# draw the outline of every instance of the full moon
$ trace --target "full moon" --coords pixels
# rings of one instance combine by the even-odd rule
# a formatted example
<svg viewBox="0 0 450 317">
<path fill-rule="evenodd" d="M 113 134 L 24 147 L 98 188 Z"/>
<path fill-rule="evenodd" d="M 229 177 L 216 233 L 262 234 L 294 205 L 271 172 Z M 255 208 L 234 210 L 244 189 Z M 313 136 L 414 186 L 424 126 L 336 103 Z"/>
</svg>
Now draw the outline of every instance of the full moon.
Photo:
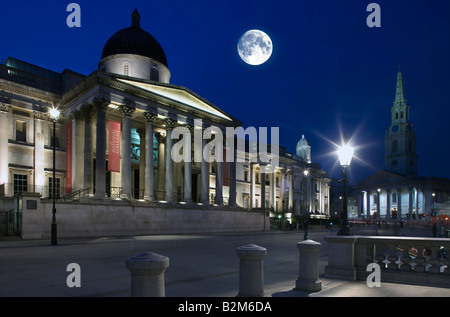
<svg viewBox="0 0 450 317">
<path fill-rule="evenodd" d="M 269 36 L 265 33 L 259 30 L 249 30 L 243 34 L 240 38 L 238 42 L 237 49 L 240 56 L 242 60 L 248 64 L 253 65 L 258 65 L 262 64 L 267 61 L 270 57 L 273 49 L 272 42 Z"/>
</svg>

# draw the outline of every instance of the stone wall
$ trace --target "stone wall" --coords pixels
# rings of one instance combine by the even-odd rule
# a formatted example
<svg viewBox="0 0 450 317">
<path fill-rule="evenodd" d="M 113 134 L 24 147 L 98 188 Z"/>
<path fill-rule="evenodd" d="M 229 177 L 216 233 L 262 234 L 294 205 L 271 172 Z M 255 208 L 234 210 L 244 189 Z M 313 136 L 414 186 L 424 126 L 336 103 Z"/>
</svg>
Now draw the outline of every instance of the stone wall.
<svg viewBox="0 0 450 317">
<path fill-rule="evenodd" d="M 270 223 L 268 211 L 264 220 L 264 211 L 247 211 L 239 208 L 231 209 L 225 207 L 182 205 L 169 205 L 162 203 L 144 203 L 113 200 L 97 201 L 93 199 L 86 199 L 85 201 L 68 203 L 56 203 L 57 238 L 145 235 L 158 234 L 180 234 L 203 233 L 232 232 L 248 232 L 269 230 Z M 50 238 L 50 234 L 52 214 L 52 201 L 41 200 L 34 196 L 23 196 L 22 223 L 22 239 L 45 239 Z M 27 204 L 27 200 L 36 200 L 36 210 L 33 204 Z M 27 205 L 33 208 L 28 210 Z"/>
</svg>

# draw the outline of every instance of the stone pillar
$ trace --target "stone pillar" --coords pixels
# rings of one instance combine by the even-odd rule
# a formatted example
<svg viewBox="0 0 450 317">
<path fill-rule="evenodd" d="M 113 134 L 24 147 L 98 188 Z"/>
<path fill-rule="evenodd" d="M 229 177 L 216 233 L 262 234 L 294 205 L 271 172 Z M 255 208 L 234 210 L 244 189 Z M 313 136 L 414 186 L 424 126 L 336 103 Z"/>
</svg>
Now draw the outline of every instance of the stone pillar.
<svg viewBox="0 0 450 317">
<path fill-rule="evenodd" d="M 183 138 L 185 137 L 189 137 L 188 143 L 187 141 L 186 144 L 186 148 L 183 149 L 188 153 L 185 153 L 184 158 L 185 156 L 184 169 L 184 201 L 189 204 L 193 202 L 192 195 L 192 150 L 191 146 L 192 142 L 192 135 L 194 132 L 194 127 L 189 125 L 185 126 L 187 127 L 190 133 L 189 135 L 184 134 Z"/>
<path fill-rule="evenodd" d="M 254 203 L 255 195 L 255 186 L 254 163 L 250 162 L 249 168 L 250 178 L 250 184 L 251 182 L 250 189 L 250 209 L 257 208 L 259 207 L 257 206 L 255 206 L 255 201 Z"/>
<path fill-rule="evenodd" d="M 408 219 L 411 219 L 412 214 L 413 200 L 413 188 L 409 188 L 409 193 L 408 210 Z"/>
<path fill-rule="evenodd" d="M 170 203 L 174 202 L 174 185 L 173 166 L 173 162 L 171 152 L 173 144 L 172 133 L 174 127 L 176 123 L 176 121 L 169 119 L 165 119 L 166 129 L 166 167 L 165 184 L 166 200 Z"/>
<path fill-rule="evenodd" d="M 289 190 L 288 207 L 288 211 L 291 212 L 292 212 L 293 208 L 293 196 L 294 178 L 293 172 L 291 169 L 288 173 L 289 185 Z"/>
<path fill-rule="evenodd" d="M 260 192 L 261 196 L 261 208 L 265 209 L 266 207 L 265 203 L 266 193 L 266 169 L 265 171 L 266 166 L 265 164 L 261 164 L 260 166 L 261 174 L 261 188 Z"/>
<path fill-rule="evenodd" d="M 369 220 L 370 216 L 370 205 L 371 207 L 370 201 L 371 197 L 370 196 L 370 191 L 367 191 L 366 194 L 366 215 Z"/>
<path fill-rule="evenodd" d="M 270 206 L 271 210 L 276 211 L 276 185 L 275 181 L 276 179 L 275 175 L 276 175 L 275 169 L 273 169 L 272 173 L 271 171 L 270 182 L 270 188 L 269 186 L 270 194 Z"/>
<path fill-rule="evenodd" d="M 9 176 L 8 145 L 9 112 L 11 108 L 11 105 L 0 102 L 0 185 L 4 185 L 4 192 L 0 193 L 0 194 L 7 195 L 9 194 Z"/>
<path fill-rule="evenodd" d="M 389 189 L 386 190 L 386 196 L 387 194 L 386 199 L 387 199 L 386 202 L 386 219 L 389 220 L 391 219 L 390 209 L 391 209 L 390 203 L 391 197 L 391 190 Z"/>
<path fill-rule="evenodd" d="M 160 194 L 157 200 L 159 200 L 163 199 L 161 193 L 166 191 L 165 190 L 165 185 L 164 181 L 165 177 L 165 150 L 164 146 L 166 137 L 160 133 L 156 133 L 155 135 L 158 141 L 158 166 L 157 189 L 160 193 Z"/>
<path fill-rule="evenodd" d="M 236 198 L 237 194 L 236 175 L 236 166 L 237 162 L 236 161 L 237 157 L 236 152 L 236 143 L 237 139 L 235 135 L 234 137 L 233 148 L 232 152 L 233 156 L 232 155 L 232 160 L 229 164 L 230 168 L 230 175 L 229 196 L 229 206 L 233 207 L 237 206 Z"/>
<path fill-rule="evenodd" d="M 81 109 L 84 119 L 84 160 L 83 185 L 84 189 L 93 188 L 93 160 L 92 137 L 92 119 L 94 115 L 95 111 L 94 107 L 91 103 L 87 105 L 84 105 Z M 88 196 L 94 191 L 90 190 L 85 192 L 85 196 Z"/>
<path fill-rule="evenodd" d="M 201 203 L 205 205 L 209 205 L 209 163 L 205 160 L 204 155 L 204 151 L 207 144 L 207 140 L 202 138 L 202 148 L 201 169 Z M 206 129 L 202 128 L 202 137 L 203 135 L 205 130 Z"/>
<path fill-rule="evenodd" d="M 223 160 L 218 159 L 220 160 L 216 160 L 216 204 L 220 206 L 223 205 Z"/>
<path fill-rule="evenodd" d="M 253 244 L 250 244 L 236 248 L 236 252 L 240 259 L 239 280 L 239 291 L 238 296 L 243 297 L 264 297 L 264 282 L 263 261 L 263 257 L 267 254 L 267 250 L 264 248 Z"/>
<path fill-rule="evenodd" d="M 401 188 L 398 188 L 397 191 L 397 205 L 398 203 L 397 212 L 397 217 L 400 221 L 401 220 L 402 214 L 402 208 L 401 204 L 402 206 L 401 197 L 401 190 L 402 192 Z"/>
<path fill-rule="evenodd" d="M 157 116 L 153 113 L 146 112 L 144 115 L 146 119 L 145 142 L 145 176 L 144 195 L 144 199 L 148 201 L 155 201 L 154 192 L 154 169 L 153 162 L 154 164 L 153 157 L 153 127 L 154 121 Z"/>
<path fill-rule="evenodd" d="M 135 110 L 134 108 L 122 104 L 119 108 L 120 112 L 121 110 L 123 120 L 122 129 L 122 145 L 121 168 L 122 192 L 120 197 L 126 199 L 131 199 L 132 195 L 131 190 L 131 118 Z"/>
<path fill-rule="evenodd" d="M 44 120 L 48 119 L 48 114 L 37 111 L 33 112 L 34 118 L 34 185 L 35 187 L 34 192 L 38 192 L 45 198 L 45 189 L 44 191 L 46 181 L 45 179 L 44 164 L 45 166 L 44 149 L 44 132 L 43 126 Z"/>
<path fill-rule="evenodd" d="M 377 206 L 376 208 L 377 212 L 377 219 L 380 219 L 380 209 L 381 211 L 380 204 L 380 191 L 377 190 L 377 195 L 376 193 L 377 201 Z"/>
<path fill-rule="evenodd" d="M 315 241 L 311 240 L 305 240 L 297 243 L 297 247 L 299 251 L 299 273 L 298 277 L 296 281 L 296 289 L 314 292 L 320 291 L 322 287 L 322 284 L 319 278 L 319 251 L 321 244 Z"/>
<path fill-rule="evenodd" d="M 106 198 L 106 110 L 109 103 L 106 99 L 101 99 L 95 98 L 93 104 L 95 108 L 97 114 L 96 137 L 96 167 L 95 192 L 95 198 Z"/>
<path fill-rule="evenodd" d="M 169 264 L 169 258 L 164 256 L 149 252 L 145 252 L 134 257 L 129 257 L 126 262 L 126 266 L 129 270 L 131 274 L 131 297 L 165 297 L 165 286 L 164 273 Z"/>
</svg>

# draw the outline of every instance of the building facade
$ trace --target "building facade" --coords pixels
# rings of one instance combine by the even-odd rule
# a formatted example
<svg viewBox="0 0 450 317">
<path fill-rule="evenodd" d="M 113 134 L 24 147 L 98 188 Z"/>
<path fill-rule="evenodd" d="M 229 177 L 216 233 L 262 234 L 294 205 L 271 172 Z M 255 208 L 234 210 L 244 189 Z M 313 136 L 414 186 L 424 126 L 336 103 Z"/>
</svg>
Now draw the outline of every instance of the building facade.
<svg viewBox="0 0 450 317">
<path fill-rule="evenodd" d="M 43 198 L 52 198 L 53 188 L 57 199 L 63 201 L 80 199 L 115 200 L 212 205 L 226 205 L 248 209 L 267 208 L 273 211 L 273 217 L 280 215 L 289 219 L 292 215 L 329 215 L 329 179 L 318 163 L 311 163 L 309 145 L 304 138 L 299 142 L 297 155 L 293 155 L 280 146 L 277 160 L 280 164 L 268 172 L 265 165 L 248 151 L 239 151 L 234 143 L 221 142 L 221 147 L 208 148 L 209 138 L 214 140 L 218 134 L 226 135 L 226 130 L 242 127 L 241 122 L 187 88 L 169 83 L 171 75 L 164 51 L 154 37 L 140 27 L 140 14 L 135 10 L 132 15 L 132 25 L 115 33 L 105 44 L 97 70 L 87 76 L 66 69 L 61 74 L 10 57 L 0 65 L 0 192 L 3 197 L 12 197 L 23 192 L 39 193 Z M 50 108 L 58 108 L 62 113 L 55 123 L 49 114 Z M 173 151 L 189 159 L 174 162 Z M 221 152 L 232 155 L 226 161 L 218 159 Z M 197 155 L 209 150 L 209 156 Z M 53 178 L 53 164 L 55 164 L 55 178 Z M 55 162 L 52 156 L 55 148 Z"/>
<path fill-rule="evenodd" d="M 410 108 L 405 98 L 402 73 L 400 68 L 397 75 L 396 95 L 391 110 L 391 124 L 386 131 L 385 140 L 385 164 L 384 168 L 352 188 L 354 197 L 358 200 L 358 217 L 393 219 L 408 219 L 427 218 L 436 213 L 446 214 L 450 200 L 450 179 L 430 176 L 426 177 L 418 175 L 418 156 L 416 152 L 416 135 L 412 124 L 409 119 Z"/>
</svg>

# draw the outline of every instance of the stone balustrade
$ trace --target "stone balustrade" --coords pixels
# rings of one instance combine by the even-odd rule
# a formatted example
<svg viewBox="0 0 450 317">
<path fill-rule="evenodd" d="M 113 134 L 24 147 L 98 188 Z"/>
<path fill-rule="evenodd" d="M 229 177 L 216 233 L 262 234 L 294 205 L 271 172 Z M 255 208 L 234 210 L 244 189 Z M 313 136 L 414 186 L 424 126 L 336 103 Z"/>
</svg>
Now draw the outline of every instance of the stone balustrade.
<svg viewBox="0 0 450 317">
<path fill-rule="evenodd" d="M 325 272 L 326 277 L 333 278 L 356 280 L 365 280 L 370 273 L 366 271 L 369 263 L 378 263 L 381 270 L 381 281 L 399 283 L 445 287 L 450 287 L 449 257 L 450 239 L 444 238 L 428 238 L 385 236 L 330 236 L 325 238 L 328 243 L 329 257 Z"/>
</svg>

